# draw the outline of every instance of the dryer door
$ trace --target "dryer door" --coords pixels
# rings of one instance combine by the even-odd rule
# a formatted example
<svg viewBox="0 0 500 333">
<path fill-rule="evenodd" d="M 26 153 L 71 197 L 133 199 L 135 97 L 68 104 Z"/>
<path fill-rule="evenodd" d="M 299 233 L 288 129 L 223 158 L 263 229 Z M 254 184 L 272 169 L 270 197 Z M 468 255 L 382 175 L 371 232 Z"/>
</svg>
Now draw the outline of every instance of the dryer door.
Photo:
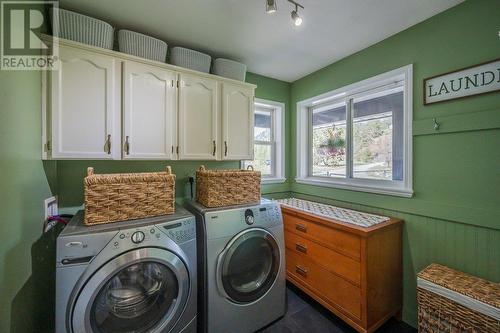
<svg viewBox="0 0 500 333">
<path fill-rule="evenodd" d="M 244 231 L 235 236 L 221 253 L 218 258 L 217 267 L 217 281 L 220 291 L 230 300 L 236 303 L 250 303 L 256 301 L 266 294 L 268 290 L 272 287 L 278 275 L 280 266 L 280 252 L 278 244 L 276 240 L 271 233 L 264 229 L 258 228 L 251 228 Z"/>
<path fill-rule="evenodd" d="M 189 277 L 187 268 L 181 259 L 172 252 L 156 248 L 142 248 L 125 253 L 106 263 L 87 281 L 76 300 L 72 315 L 72 326 L 73 332 L 91 332 L 100 333 L 123 332 L 158 332 L 169 331 L 175 324 L 184 310 L 189 292 Z"/>
</svg>

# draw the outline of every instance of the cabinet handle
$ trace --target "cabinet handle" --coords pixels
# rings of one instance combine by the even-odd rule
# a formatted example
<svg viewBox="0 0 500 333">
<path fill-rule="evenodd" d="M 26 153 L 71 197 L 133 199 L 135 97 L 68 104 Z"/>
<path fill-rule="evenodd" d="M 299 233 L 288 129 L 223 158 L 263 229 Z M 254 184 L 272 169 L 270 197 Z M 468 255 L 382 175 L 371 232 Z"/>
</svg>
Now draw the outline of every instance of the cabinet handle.
<svg viewBox="0 0 500 333">
<path fill-rule="evenodd" d="M 216 152 L 216 142 L 217 141 L 213 140 L 213 151 L 212 155 L 215 156 Z"/>
<path fill-rule="evenodd" d="M 129 155 L 130 148 L 129 137 L 130 136 L 126 136 L 126 138 L 124 146 L 124 150 L 127 155 Z"/>
<path fill-rule="evenodd" d="M 108 134 L 107 137 L 106 142 L 105 140 L 104 150 L 107 154 L 111 154 L 111 135 Z"/>
<path fill-rule="evenodd" d="M 224 141 L 225 149 L 225 156 L 227 156 L 228 150 L 228 148 L 227 141 Z"/>
<path fill-rule="evenodd" d="M 307 268 L 303 267 L 299 265 L 296 265 L 295 269 L 296 273 L 299 273 L 297 274 L 304 276 L 302 277 L 307 277 L 308 272 Z"/>
<path fill-rule="evenodd" d="M 306 233 L 307 231 L 307 227 L 305 225 L 297 223 L 295 227 L 296 227 L 296 230 Z"/>
<path fill-rule="evenodd" d="M 305 254 L 307 254 L 307 246 L 305 245 L 301 245 L 303 244 L 296 243 L 296 247 L 295 245 L 296 250 Z"/>
</svg>

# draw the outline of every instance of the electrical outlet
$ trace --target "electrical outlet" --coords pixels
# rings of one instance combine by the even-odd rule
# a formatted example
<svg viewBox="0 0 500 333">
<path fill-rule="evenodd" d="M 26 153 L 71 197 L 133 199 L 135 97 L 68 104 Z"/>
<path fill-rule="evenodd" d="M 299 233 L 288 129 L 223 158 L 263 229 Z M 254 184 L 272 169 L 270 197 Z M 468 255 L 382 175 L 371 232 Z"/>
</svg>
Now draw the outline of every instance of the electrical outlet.
<svg viewBox="0 0 500 333">
<path fill-rule="evenodd" d="M 58 205 L 57 196 L 53 196 L 44 200 L 45 214 L 45 219 L 46 219 L 50 216 L 58 215 Z"/>
</svg>

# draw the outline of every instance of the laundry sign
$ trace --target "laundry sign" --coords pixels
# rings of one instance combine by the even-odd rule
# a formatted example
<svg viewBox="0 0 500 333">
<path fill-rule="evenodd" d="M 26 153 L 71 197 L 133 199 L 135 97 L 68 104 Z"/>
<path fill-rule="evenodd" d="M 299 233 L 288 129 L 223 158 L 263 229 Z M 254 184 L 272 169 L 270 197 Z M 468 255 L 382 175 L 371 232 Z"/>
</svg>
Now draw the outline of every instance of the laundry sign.
<svg viewBox="0 0 500 333">
<path fill-rule="evenodd" d="M 424 80 L 424 105 L 476 95 L 500 91 L 500 59 L 469 67 L 455 71 L 428 78 Z"/>
</svg>

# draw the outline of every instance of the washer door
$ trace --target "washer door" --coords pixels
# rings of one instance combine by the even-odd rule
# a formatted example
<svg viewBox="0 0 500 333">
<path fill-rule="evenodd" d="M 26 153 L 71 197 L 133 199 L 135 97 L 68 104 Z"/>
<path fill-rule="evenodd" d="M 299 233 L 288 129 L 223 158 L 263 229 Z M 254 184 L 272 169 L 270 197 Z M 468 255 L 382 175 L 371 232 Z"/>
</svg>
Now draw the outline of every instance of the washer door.
<svg viewBox="0 0 500 333">
<path fill-rule="evenodd" d="M 82 332 L 109 333 L 116 332 L 152 332 L 169 331 L 175 324 L 184 310 L 189 292 L 189 276 L 186 267 L 181 259 L 172 252 L 156 248 L 142 248 L 125 253 L 105 264 L 87 281 L 77 298 L 73 311 L 72 318 L 73 332 Z"/>
<path fill-rule="evenodd" d="M 262 298 L 273 285 L 278 275 L 280 264 L 280 251 L 277 242 L 271 233 L 263 229 L 257 228 L 251 228 L 240 233 L 233 238 L 219 256 L 217 264 L 217 282 L 222 293 L 230 300 L 236 303 L 250 303 Z"/>
</svg>

